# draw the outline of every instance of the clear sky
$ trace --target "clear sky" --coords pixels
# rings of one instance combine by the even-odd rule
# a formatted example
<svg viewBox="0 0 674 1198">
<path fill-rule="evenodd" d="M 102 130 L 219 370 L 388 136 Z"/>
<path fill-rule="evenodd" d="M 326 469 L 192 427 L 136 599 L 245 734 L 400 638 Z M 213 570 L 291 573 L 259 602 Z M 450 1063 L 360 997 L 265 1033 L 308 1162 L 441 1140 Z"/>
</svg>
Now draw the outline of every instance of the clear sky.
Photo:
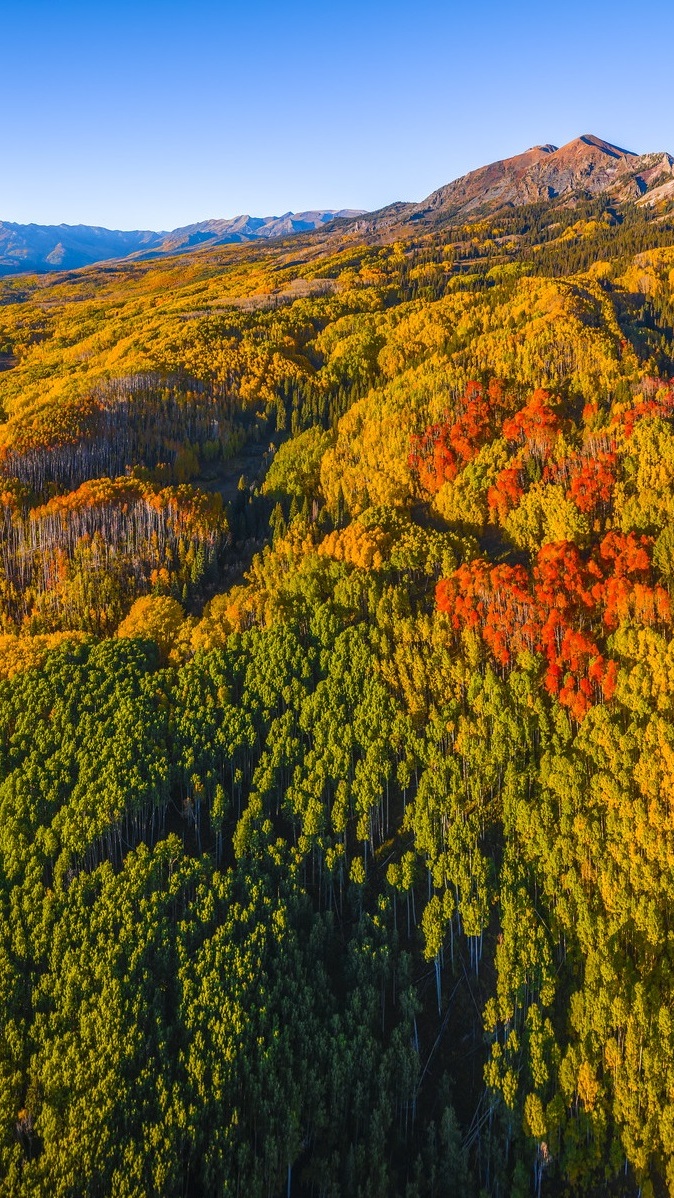
<svg viewBox="0 0 674 1198">
<path fill-rule="evenodd" d="M 355 0 L 243 4 L 208 0 L 114 0 L 2 0 L 0 7 L 0 108 L 3 138 L 0 159 L 0 220 L 102 224 L 110 227 L 167 229 L 202 219 L 248 213 L 266 216 L 316 207 L 376 208 L 396 199 L 415 200 L 470 169 L 542 142 L 562 143 L 587 131 L 638 151 L 674 149 L 674 81 L 671 63 L 674 28 L 673 1 L 564 0 L 549 7 L 544 0 L 501 1 Z"/>
</svg>

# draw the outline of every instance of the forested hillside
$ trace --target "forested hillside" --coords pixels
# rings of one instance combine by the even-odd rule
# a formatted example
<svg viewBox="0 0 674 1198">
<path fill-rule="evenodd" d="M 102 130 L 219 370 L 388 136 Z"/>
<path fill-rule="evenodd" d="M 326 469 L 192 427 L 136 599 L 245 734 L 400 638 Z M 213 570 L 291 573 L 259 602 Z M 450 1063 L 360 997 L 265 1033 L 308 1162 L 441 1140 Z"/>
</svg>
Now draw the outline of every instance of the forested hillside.
<svg viewBox="0 0 674 1198">
<path fill-rule="evenodd" d="M 10 1198 L 281 1198 L 524 1198 L 528 1195 L 674 1196 L 674 217 L 665 202 L 649 207 L 589 196 L 504 210 L 482 220 L 389 240 L 346 229 L 49 276 L 0 281 L 0 1027 L 0 1192 Z"/>
</svg>

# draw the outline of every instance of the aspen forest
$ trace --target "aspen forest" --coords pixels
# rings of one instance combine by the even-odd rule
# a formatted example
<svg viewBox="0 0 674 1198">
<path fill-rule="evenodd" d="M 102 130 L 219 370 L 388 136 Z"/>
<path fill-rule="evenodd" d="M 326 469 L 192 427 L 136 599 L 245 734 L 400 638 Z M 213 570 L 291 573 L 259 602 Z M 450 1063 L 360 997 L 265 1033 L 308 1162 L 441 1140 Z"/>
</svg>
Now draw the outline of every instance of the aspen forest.
<svg viewBox="0 0 674 1198">
<path fill-rule="evenodd" d="M 0 278 L 0 1195 L 21 1198 L 674 1198 L 674 212 L 589 195 L 572 204 L 537 202 L 466 222 L 378 235 L 330 227 L 273 242 L 217 246 L 167 257 Z"/>
</svg>

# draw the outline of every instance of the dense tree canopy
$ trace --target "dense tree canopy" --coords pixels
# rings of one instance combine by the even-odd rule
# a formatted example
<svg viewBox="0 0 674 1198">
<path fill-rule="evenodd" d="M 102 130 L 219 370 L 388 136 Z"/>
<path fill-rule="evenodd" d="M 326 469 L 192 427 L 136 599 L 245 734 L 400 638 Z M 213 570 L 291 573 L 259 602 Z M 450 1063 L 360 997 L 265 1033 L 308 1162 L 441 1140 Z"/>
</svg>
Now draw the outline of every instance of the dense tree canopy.
<svg viewBox="0 0 674 1198">
<path fill-rule="evenodd" d="M 388 245 L 325 232 L 269 247 L 254 245 L 0 284 L 0 343 L 14 364 L 0 376 L 0 1186 L 7 1198 L 239 1198 L 522 1198 L 526 1195 L 674 1196 L 674 882 L 674 332 L 674 232 L 670 214 L 597 202 L 539 206 Z"/>
</svg>

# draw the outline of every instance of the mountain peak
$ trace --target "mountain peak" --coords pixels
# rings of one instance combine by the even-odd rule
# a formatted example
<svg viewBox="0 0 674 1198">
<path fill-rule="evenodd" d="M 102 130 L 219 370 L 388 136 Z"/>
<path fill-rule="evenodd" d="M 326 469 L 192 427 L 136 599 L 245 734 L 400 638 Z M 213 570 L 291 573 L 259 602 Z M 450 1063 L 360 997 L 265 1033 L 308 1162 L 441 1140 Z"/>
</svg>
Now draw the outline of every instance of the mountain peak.
<svg viewBox="0 0 674 1198">
<path fill-rule="evenodd" d="M 567 143 L 556 151 L 557 155 L 567 159 L 576 158 L 580 160 L 609 158 L 615 160 L 637 158 L 637 154 L 632 151 L 624 149 L 592 134 L 584 134 Z"/>
<path fill-rule="evenodd" d="M 470 220 L 504 209 L 567 197 L 572 204 L 578 197 L 608 193 L 617 201 L 649 201 L 650 189 L 658 179 L 660 187 L 674 193 L 674 161 L 666 154 L 639 155 L 590 133 L 585 133 L 558 147 L 551 143 L 535 146 L 520 154 L 483 166 L 440 188 L 419 205 L 407 205 L 403 214 L 392 206 L 390 219 L 384 216 L 384 224 L 414 222 L 417 227 L 434 226 L 445 221 Z"/>
<path fill-rule="evenodd" d="M 582 143 L 587 146 L 592 146 L 614 156 L 627 157 L 635 157 L 639 156 L 635 152 L 619 147 L 600 138 L 592 134 L 587 133 L 582 135 L 578 138 L 568 144 L 568 146 L 572 146 L 578 143 Z"/>
</svg>

